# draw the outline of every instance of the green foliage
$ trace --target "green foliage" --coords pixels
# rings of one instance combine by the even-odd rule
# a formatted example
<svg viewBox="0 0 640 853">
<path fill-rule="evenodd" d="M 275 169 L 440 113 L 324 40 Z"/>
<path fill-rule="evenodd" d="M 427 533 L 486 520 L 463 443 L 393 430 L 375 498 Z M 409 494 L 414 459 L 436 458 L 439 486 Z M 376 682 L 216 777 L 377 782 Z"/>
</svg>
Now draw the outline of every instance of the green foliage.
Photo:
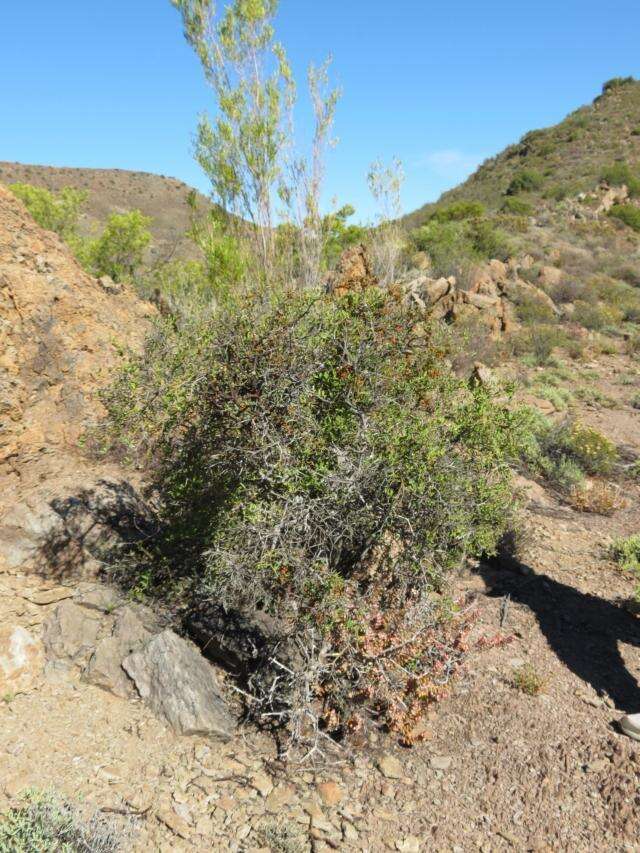
<svg viewBox="0 0 640 853">
<path fill-rule="evenodd" d="M 347 220 L 355 214 L 355 209 L 350 205 L 346 205 L 338 210 L 324 217 L 322 223 L 323 233 L 324 269 L 331 269 L 336 263 L 345 249 L 364 241 L 367 233 L 366 229 L 356 224 L 347 224 Z"/>
<path fill-rule="evenodd" d="M 522 170 L 515 175 L 510 182 L 506 191 L 506 196 L 515 195 L 519 193 L 539 190 L 544 185 L 544 179 L 541 174 L 533 170 Z"/>
<path fill-rule="evenodd" d="M 523 456 L 523 461 L 531 473 L 541 475 L 562 492 L 569 493 L 584 483 L 586 474 L 598 476 L 609 474 L 617 461 L 618 455 L 614 444 L 598 431 L 573 420 L 568 420 L 558 425 L 538 414 L 532 422 L 531 439 Z"/>
<path fill-rule="evenodd" d="M 427 252 L 431 259 L 434 272 L 441 275 L 448 275 L 457 272 L 466 265 L 493 258 L 506 260 L 511 253 L 511 247 L 507 237 L 500 229 L 496 228 L 492 220 L 480 218 L 461 222 L 453 221 L 440 222 L 433 219 L 421 228 L 413 232 L 412 239 L 417 250 Z"/>
<path fill-rule="evenodd" d="M 611 308 L 579 300 L 575 302 L 575 309 L 572 316 L 573 320 L 588 329 L 598 331 L 603 329 L 608 326 L 615 325 L 621 320 L 622 314 Z"/>
<path fill-rule="evenodd" d="M 611 547 L 610 553 L 613 560 L 626 570 L 640 574 L 640 534 L 634 534 L 628 537 L 616 540 Z"/>
<path fill-rule="evenodd" d="M 206 114 L 200 121 L 196 141 L 196 158 L 210 180 L 214 198 L 224 210 L 249 222 L 252 227 L 243 231 L 255 257 L 254 274 L 269 281 L 278 276 L 276 202 L 280 201 L 293 216 L 299 243 L 297 258 L 305 284 L 316 284 L 322 252 L 319 202 L 323 173 L 323 155 L 328 146 L 339 92 L 328 88 L 328 62 L 318 68 L 310 67 L 308 77 L 315 124 L 310 157 L 293 157 L 292 120 L 297 88 L 284 48 L 275 40 L 274 21 L 278 5 L 277 0 L 233 0 L 219 12 L 215 0 L 171 0 L 182 16 L 185 37 L 196 52 L 216 100 L 216 116 L 213 122 Z"/>
<path fill-rule="evenodd" d="M 515 355 L 525 356 L 528 362 L 535 366 L 543 366 L 548 364 L 555 348 L 564 344 L 565 338 L 556 325 L 546 325 L 534 321 L 531 325 L 510 336 L 510 342 Z"/>
<path fill-rule="evenodd" d="M 601 175 L 601 179 L 612 186 L 619 186 L 626 185 L 629 191 L 630 196 L 634 197 L 640 195 L 640 179 L 627 163 L 617 162 L 603 169 Z"/>
<path fill-rule="evenodd" d="M 485 212 L 485 206 L 479 202 L 473 201 L 459 201 L 443 207 L 438 208 L 430 217 L 431 221 L 442 222 L 460 221 L 483 216 Z"/>
<path fill-rule="evenodd" d="M 534 209 L 532 204 L 523 199 L 512 196 L 507 196 L 502 206 L 502 211 L 516 215 L 529 217 L 534 215 Z"/>
<path fill-rule="evenodd" d="M 610 79 L 603 84 L 601 93 L 606 94 L 620 89 L 636 82 L 635 78 L 631 76 L 623 77 L 619 76 Z"/>
<path fill-rule="evenodd" d="M 515 306 L 516 314 L 519 320 L 525 325 L 544 324 L 548 325 L 557 322 L 557 317 L 553 309 L 548 302 L 527 292 L 523 292 L 517 299 Z"/>
<path fill-rule="evenodd" d="M 609 212 L 609 216 L 613 217 L 621 221 L 626 225 L 630 227 L 635 231 L 640 231 L 640 209 L 634 205 L 626 204 L 613 205 Z"/>
<path fill-rule="evenodd" d="M 163 532 L 158 541 L 161 553 L 147 563 L 156 589 L 172 590 L 181 577 L 194 601 L 207 599 L 239 611 L 266 610 L 284 625 L 288 637 L 307 637 L 310 630 L 346 663 L 360 652 L 352 638 L 366 634 L 375 602 L 393 602 L 401 633 L 418 612 L 434 614 L 428 603 L 431 589 L 467 555 L 492 551 L 508 519 L 511 500 L 509 461 L 518 454 L 523 427 L 520 413 L 494 401 L 487 391 L 455 378 L 433 331 L 416 338 L 410 313 L 374 287 L 365 292 L 334 299 L 315 294 L 245 298 L 244 303 L 223 308 L 207 321 L 152 340 L 143 356 L 131 362 L 105 400 L 116 439 L 138 459 L 154 460 L 152 473 L 160 495 Z M 356 671 L 348 666 L 322 678 L 325 699 L 341 695 L 348 707 L 358 686 Z"/>
<path fill-rule="evenodd" d="M 151 220 L 139 211 L 135 210 L 119 214 L 111 214 L 101 235 L 96 239 L 80 243 L 77 247 L 79 257 L 84 266 L 97 276 L 107 275 L 117 282 L 133 278 L 143 262 L 145 251 L 151 241 L 149 227 Z"/>
<path fill-rule="evenodd" d="M 9 188 L 25 205 L 31 215 L 40 226 L 48 230 L 54 231 L 64 239 L 68 239 L 76 233 L 79 216 L 82 208 L 87 198 L 87 193 L 68 187 L 63 188 L 59 193 L 55 194 L 43 188 L 23 183 L 13 183 Z"/>
<path fill-rule="evenodd" d="M 513 686 L 518 690 L 528 696 L 535 696 L 541 693 L 544 689 L 546 682 L 538 673 L 532 664 L 526 663 L 515 670 L 513 677 Z"/>
<path fill-rule="evenodd" d="M 84 817 L 79 808 L 52 794 L 33 790 L 26 794 L 21 804 L 0 816 L 0 853 L 116 853 L 127 848 L 130 841 L 130 832 L 114 821 L 101 815 L 94 814 Z"/>
</svg>

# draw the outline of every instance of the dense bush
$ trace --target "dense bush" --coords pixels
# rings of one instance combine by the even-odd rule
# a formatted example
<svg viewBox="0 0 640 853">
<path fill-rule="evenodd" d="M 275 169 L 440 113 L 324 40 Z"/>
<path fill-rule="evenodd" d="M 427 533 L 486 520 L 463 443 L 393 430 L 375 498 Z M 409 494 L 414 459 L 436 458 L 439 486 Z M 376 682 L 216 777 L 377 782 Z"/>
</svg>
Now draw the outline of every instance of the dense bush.
<svg viewBox="0 0 640 853">
<path fill-rule="evenodd" d="M 412 316 L 378 289 L 336 299 L 313 294 L 247 299 L 243 304 L 223 309 L 205 323 L 152 339 L 143 357 L 132 362 L 106 399 L 115 436 L 138 458 L 149 458 L 161 500 L 164 531 L 145 570 L 145 586 L 188 601 L 212 600 L 233 612 L 265 611 L 279 621 L 283 639 L 295 639 L 304 663 L 264 682 L 252 681 L 260 711 L 300 721 L 321 714 L 330 730 L 360 725 L 358 706 L 377 712 L 389 727 L 403 730 L 442 691 L 444 670 L 455 668 L 456 646 L 436 640 L 440 612 L 430 593 L 466 556 L 492 550 L 509 516 L 511 494 L 508 461 L 516 452 L 524 427 L 520 414 L 494 402 L 488 391 L 455 378 L 433 333 L 415 336 Z"/>
<path fill-rule="evenodd" d="M 619 204 L 612 207 L 609 212 L 609 216 L 613 217 L 619 220 L 636 231 L 640 231 L 640 208 L 630 204 Z"/>
<path fill-rule="evenodd" d="M 515 195 L 521 192 L 525 192 L 538 190 L 544 185 L 544 179 L 542 175 L 533 170 L 522 170 L 515 175 L 510 182 L 506 191 L 506 196 Z"/>
<path fill-rule="evenodd" d="M 523 199 L 512 196 L 507 196 L 502 206 L 502 212 L 529 217 L 534 214 L 534 210 L 533 205 Z"/>
<path fill-rule="evenodd" d="M 430 217 L 431 221 L 441 222 L 462 221 L 467 219 L 476 218 L 483 216 L 485 212 L 485 208 L 482 203 L 475 201 L 466 201 L 462 200 L 439 208 Z"/>
<path fill-rule="evenodd" d="M 87 197 L 87 193 L 68 187 L 63 188 L 59 193 L 55 194 L 43 188 L 34 186 L 24 183 L 13 183 L 9 188 L 25 205 L 31 215 L 41 227 L 55 232 L 65 239 L 75 234 L 81 209 Z"/>
<path fill-rule="evenodd" d="M 149 227 L 151 220 L 139 211 L 135 210 L 119 214 L 111 214 L 101 235 L 94 240 L 86 241 L 77 247 L 77 253 L 84 266 L 97 276 L 107 275 L 117 282 L 129 279 L 138 271 L 143 261 L 145 251 L 151 241 Z"/>
<path fill-rule="evenodd" d="M 479 218 L 461 222 L 455 221 L 440 222 L 433 220 L 413 233 L 412 240 L 416 248 L 429 254 L 434 272 L 439 275 L 448 275 L 458 273 L 466 267 L 480 261 L 495 258 L 506 260 L 511 253 L 512 249 L 507 236 L 497 227 L 491 219 Z"/>
<path fill-rule="evenodd" d="M 640 194 L 640 179 L 636 173 L 635 174 L 627 163 L 617 162 L 603 169 L 601 176 L 602 179 L 612 186 L 619 186 L 626 185 L 631 196 L 636 196 Z"/>
</svg>

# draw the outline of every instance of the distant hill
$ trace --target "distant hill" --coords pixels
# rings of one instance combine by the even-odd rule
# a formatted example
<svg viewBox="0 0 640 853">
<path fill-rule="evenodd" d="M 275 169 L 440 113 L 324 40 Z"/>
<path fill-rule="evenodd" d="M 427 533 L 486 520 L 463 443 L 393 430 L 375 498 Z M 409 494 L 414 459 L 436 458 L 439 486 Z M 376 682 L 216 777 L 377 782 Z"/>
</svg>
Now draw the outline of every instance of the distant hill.
<svg viewBox="0 0 640 853">
<path fill-rule="evenodd" d="M 149 173 L 114 169 L 62 168 L 0 161 L 0 182 L 6 185 L 16 182 L 23 182 L 55 191 L 67 186 L 88 191 L 88 197 L 80 225 L 82 233 L 88 234 L 103 224 L 110 213 L 136 209 L 152 219 L 153 244 L 150 253 L 150 262 L 173 256 L 182 257 L 195 256 L 195 250 L 191 243 L 183 237 L 189 225 L 189 209 L 186 199 L 193 188 L 174 178 Z M 198 192 L 199 205 L 204 208 L 210 206 L 209 200 Z"/>
<path fill-rule="evenodd" d="M 480 201 L 490 210 L 499 210 L 505 202 L 505 195 L 513 180 L 524 172 L 533 173 L 536 186 L 523 196 L 535 206 L 593 190 L 605 170 L 620 160 L 636 168 L 640 163 L 640 82 L 631 78 L 617 79 L 606 83 L 603 92 L 592 104 L 579 108 L 557 125 L 527 133 L 519 141 L 485 162 L 463 183 L 442 195 L 437 202 L 427 204 L 404 218 L 404 224 L 411 228 L 421 225 L 438 207 L 458 201 Z"/>
</svg>

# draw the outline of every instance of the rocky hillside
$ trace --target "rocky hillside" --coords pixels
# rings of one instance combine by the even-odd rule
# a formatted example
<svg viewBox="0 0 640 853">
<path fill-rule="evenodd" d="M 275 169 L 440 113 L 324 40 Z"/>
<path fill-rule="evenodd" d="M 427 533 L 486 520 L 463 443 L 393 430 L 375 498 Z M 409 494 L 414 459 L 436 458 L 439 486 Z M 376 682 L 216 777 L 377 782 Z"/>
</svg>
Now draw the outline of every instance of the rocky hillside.
<svg viewBox="0 0 640 853">
<path fill-rule="evenodd" d="M 89 234 L 104 223 L 110 213 L 138 209 L 152 220 L 153 244 L 151 250 L 151 260 L 161 261 L 171 256 L 192 256 L 194 249 L 190 242 L 184 239 L 184 234 L 189 226 L 189 209 L 186 199 L 193 188 L 174 178 L 147 173 L 115 169 L 62 168 L 6 162 L 0 162 L 0 181 L 6 185 L 15 182 L 22 182 L 45 188 L 51 191 L 58 191 L 67 186 L 87 191 L 88 195 L 80 225 L 83 232 Z M 203 207 L 209 206 L 208 200 L 198 192 L 198 203 Z"/>
<path fill-rule="evenodd" d="M 459 201 L 479 201 L 490 210 L 497 211 L 503 207 L 507 193 L 515 189 L 512 182 L 525 171 L 534 175 L 532 185 L 525 189 L 525 197 L 536 209 L 562 199 L 595 189 L 604 173 L 615 163 L 624 162 L 633 167 L 640 165 L 640 82 L 629 78 L 605 84 L 603 93 L 590 104 L 579 108 L 555 126 L 530 131 L 495 157 L 486 160 L 468 180 L 442 195 L 438 202 L 428 204 L 406 217 L 405 222 L 410 228 L 420 225 L 439 207 Z"/>
<path fill-rule="evenodd" d="M 21 564 L 29 557 L 34 538 L 52 518 L 51 501 L 64 495 L 65 483 L 71 488 L 101 473 L 79 454 L 79 442 L 85 429 L 101 411 L 97 396 L 122 348 L 139 346 L 155 308 L 109 280 L 99 282 L 84 273 L 59 237 L 38 227 L 20 202 L 0 185 L 0 451 L 0 569 Z"/>
</svg>

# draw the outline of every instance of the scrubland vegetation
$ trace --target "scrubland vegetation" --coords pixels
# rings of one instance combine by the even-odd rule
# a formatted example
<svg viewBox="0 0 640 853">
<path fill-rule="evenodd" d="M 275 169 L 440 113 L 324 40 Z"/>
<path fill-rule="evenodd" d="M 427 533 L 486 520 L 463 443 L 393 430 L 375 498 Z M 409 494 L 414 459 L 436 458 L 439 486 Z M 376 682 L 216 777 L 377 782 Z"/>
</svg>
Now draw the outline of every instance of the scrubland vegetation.
<svg viewBox="0 0 640 853">
<path fill-rule="evenodd" d="M 373 164 L 367 178 L 381 215 L 369 228 L 349 223 L 355 212 L 349 205 L 321 215 L 319 199 L 339 93 L 331 88 L 327 63 L 308 72 L 315 127 L 306 158 L 296 154 L 290 127 L 297 92 L 287 59 L 272 30 L 276 3 L 233 3 L 218 17 L 208 3 L 174 0 L 219 108 L 216 120 L 202 119 L 197 132 L 197 159 L 210 179 L 216 209 L 202 212 L 192 196 L 190 236 L 198 258 L 148 265 L 149 221 L 138 211 L 111 215 L 99 235 L 81 237 L 77 227 L 85 197 L 69 188 L 56 195 L 21 183 L 12 187 L 39 223 L 61 235 L 90 273 L 133 285 L 141 295 L 169 305 L 141 356 L 131 358 L 104 399 L 109 417 L 96 437 L 101 447 L 145 469 L 157 514 L 153 536 L 117 556 L 111 571 L 138 596 L 163 599 L 183 618 L 207 602 L 225 616 L 268 617 L 272 626 L 269 649 L 243 673 L 242 694 L 254 719 L 287 726 L 293 740 L 319 750 L 324 740 L 361 732 L 372 718 L 410 743 L 419 738 L 417 723 L 428 706 L 443 695 L 468 646 L 471 613 L 448 595 L 447 577 L 469 559 L 491 554 L 516 518 L 512 472 L 540 480 L 578 510 L 611 514 L 621 503 L 611 478 L 622 474 L 617 447 L 570 411 L 578 398 L 608 405 L 605 396 L 584 384 L 565 385 L 589 354 L 640 351 L 640 247 L 636 233 L 640 228 L 640 149 L 631 132 L 633 163 L 601 144 L 603 119 L 616 120 L 618 99 L 627 97 L 640 122 L 640 88 L 634 80 L 608 81 L 601 97 L 554 128 L 530 133 L 438 203 L 400 220 L 401 164 Z M 484 326 L 431 321 L 399 298 L 392 285 L 411 268 L 416 251 L 423 254 L 429 277 L 455 276 L 462 291 L 486 261 L 526 258 L 518 273 L 531 288 L 514 288 L 512 327 L 493 337 Z M 481 351 L 484 363 L 515 362 L 534 396 L 551 403 L 559 417 L 549 418 L 512 400 L 518 384 L 470 382 L 469 366 Z M 377 286 L 328 294 L 327 281 L 344 249 L 361 243 L 368 249 Z M 539 675 L 524 668 L 513 677 L 516 688 L 533 696 L 544 687 Z M 626 186 L 629 196 L 600 215 L 595 210 L 607 188 Z M 637 573 L 637 542 L 618 543 L 614 557 Z M 580 149 L 579 168 L 562 151 Z"/>
</svg>

